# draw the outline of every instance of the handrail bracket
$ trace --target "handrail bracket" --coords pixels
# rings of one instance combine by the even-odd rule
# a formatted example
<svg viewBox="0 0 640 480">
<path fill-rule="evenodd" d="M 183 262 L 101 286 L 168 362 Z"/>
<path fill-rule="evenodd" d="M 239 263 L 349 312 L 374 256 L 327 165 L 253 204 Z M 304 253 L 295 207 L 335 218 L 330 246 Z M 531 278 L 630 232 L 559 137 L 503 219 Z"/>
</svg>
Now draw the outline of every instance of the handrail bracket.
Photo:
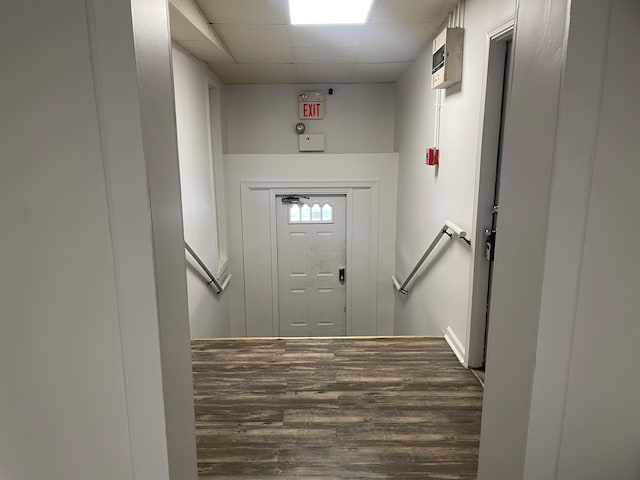
<svg viewBox="0 0 640 480">
<path fill-rule="evenodd" d="M 194 259 L 202 269 L 205 273 L 208 278 L 207 287 L 213 286 L 213 290 L 217 295 L 221 295 L 224 291 L 228 285 L 231 278 L 231 273 L 226 277 L 224 281 L 220 282 L 219 278 L 216 278 L 204 262 L 197 254 L 189 244 L 185 240 L 184 245 L 186 250 Z"/>
</svg>

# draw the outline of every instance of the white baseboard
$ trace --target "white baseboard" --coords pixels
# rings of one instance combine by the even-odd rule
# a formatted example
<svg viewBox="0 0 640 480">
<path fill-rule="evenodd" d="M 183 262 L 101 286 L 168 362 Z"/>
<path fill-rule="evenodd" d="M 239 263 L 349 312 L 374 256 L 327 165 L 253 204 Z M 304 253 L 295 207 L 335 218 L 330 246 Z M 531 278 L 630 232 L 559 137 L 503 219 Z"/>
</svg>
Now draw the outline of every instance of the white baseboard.
<svg viewBox="0 0 640 480">
<path fill-rule="evenodd" d="M 445 335 L 445 339 L 456 356 L 460 362 L 463 366 L 467 367 L 465 360 L 465 348 L 459 340 L 451 328 L 452 327 L 447 327 L 447 331 Z"/>
</svg>

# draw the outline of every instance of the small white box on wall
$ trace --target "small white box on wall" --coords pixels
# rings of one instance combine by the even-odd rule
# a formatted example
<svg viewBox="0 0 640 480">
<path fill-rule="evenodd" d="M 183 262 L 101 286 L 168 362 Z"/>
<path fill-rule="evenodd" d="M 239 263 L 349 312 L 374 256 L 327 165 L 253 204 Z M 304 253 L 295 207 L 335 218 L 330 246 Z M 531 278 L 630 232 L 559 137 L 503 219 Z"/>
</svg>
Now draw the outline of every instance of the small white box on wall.
<svg viewBox="0 0 640 480">
<path fill-rule="evenodd" d="M 299 152 L 320 152 L 324 151 L 325 147 L 325 134 L 303 134 L 302 135 L 298 135 L 299 139 Z"/>
</svg>

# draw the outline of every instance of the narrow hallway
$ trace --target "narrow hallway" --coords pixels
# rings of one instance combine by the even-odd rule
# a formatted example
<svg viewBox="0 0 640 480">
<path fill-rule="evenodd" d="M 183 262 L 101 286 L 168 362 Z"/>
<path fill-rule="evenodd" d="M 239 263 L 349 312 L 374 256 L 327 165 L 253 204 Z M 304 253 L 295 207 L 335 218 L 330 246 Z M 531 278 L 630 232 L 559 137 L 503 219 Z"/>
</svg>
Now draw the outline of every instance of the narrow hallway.
<svg viewBox="0 0 640 480">
<path fill-rule="evenodd" d="M 192 344 L 199 474 L 205 479 L 382 479 L 474 479 L 476 474 L 483 389 L 475 376 L 461 365 L 444 340 L 437 337 L 386 338 L 344 337 L 330 338 L 193 340 Z"/>
</svg>

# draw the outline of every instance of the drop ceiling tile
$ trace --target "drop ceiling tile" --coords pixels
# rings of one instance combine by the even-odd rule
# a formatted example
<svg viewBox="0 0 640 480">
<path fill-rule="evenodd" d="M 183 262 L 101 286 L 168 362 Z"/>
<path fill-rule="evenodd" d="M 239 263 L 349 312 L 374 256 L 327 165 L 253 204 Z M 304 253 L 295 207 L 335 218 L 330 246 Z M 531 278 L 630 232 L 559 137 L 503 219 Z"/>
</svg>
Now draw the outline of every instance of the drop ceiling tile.
<svg viewBox="0 0 640 480">
<path fill-rule="evenodd" d="M 296 83 L 296 73 L 294 64 L 239 64 L 217 63 L 209 65 L 213 72 L 226 84 L 268 84 L 291 83 Z"/>
<path fill-rule="evenodd" d="M 396 62 L 394 63 L 357 64 L 355 64 L 353 72 L 353 81 L 356 83 L 380 83 L 395 82 L 410 66 L 413 62 Z"/>
<path fill-rule="evenodd" d="M 176 41 L 185 40 L 201 40 L 205 38 L 202 32 L 198 29 L 172 5 L 169 5 L 170 22 L 171 38 Z"/>
<path fill-rule="evenodd" d="M 290 29 L 293 47 L 353 46 L 359 46 L 364 28 L 364 25 L 292 25 Z"/>
<path fill-rule="evenodd" d="M 227 52 L 218 48 L 209 40 L 198 40 L 192 41 L 190 40 L 176 41 L 180 45 L 192 55 L 201 60 L 208 63 L 219 62 L 233 62 L 233 60 Z"/>
<path fill-rule="evenodd" d="M 283 25 L 288 23 L 289 15 L 288 0 L 196 0 L 202 10 L 211 23 L 254 24 L 278 24 Z"/>
<path fill-rule="evenodd" d="M 217 24 L 212 27 L 224 44 L 228 48 L 236 62 L 241 63 L 293 63 L 293 54 L 290 44 L 288 33 L 288 27 L 283 25 L 251 25 Z"/>
<path fill-rule="evenodd" d="M 294 57 L 296 63 L 354 63 L 356 52 L 356 47 L 330 48 L 298 47 L 294 47 Z"/>
<path fill-rule="evenodd" d="M 318 63 L 310 64 L 297 63 L 295 64 L 297 83 L 351 83 L 353 64 L 316 64 Z"/>
<path fill-rule="evenodd" d="M 368 24 L 383 23 L 442 23 L 457 4 L 457 0 L 376 0 L 373 6 L 368 19 Z"/>
<path fill-rule="evenodd" d="M 382 63 L 412 61 L 423 51 L 426 45 L 433 37 L 439 26 L 439 22 L 435 24 L 427 23 L 418 23 L 414 24 L 376 24 L 366 25 L 358 55 L 358 63 Z"/>
</svg>

